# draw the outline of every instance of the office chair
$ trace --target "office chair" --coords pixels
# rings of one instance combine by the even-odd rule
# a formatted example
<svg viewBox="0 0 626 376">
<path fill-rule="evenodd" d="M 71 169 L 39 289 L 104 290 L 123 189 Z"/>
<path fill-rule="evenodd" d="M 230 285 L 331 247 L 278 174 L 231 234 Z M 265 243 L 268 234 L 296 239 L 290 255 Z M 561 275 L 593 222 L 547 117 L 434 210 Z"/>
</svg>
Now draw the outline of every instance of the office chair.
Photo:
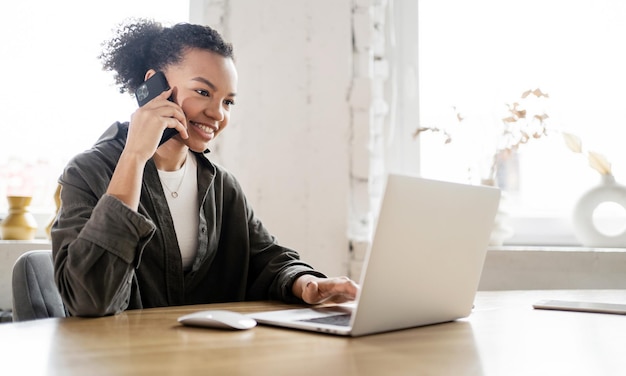
<svg viewBox="0 0 626 376">
<path fill-rule="evenodd" d="M 67 316 L 62 300 L 54 280 L 54 272 L 52 258 L 52 254 L 50 250 L 33 250 L 25 253 L 20 256 L 13 267 L 12 278 L 13 312 L 13 321 L 22 321 L 54 317 L 63 317 Z"/>
</svg>

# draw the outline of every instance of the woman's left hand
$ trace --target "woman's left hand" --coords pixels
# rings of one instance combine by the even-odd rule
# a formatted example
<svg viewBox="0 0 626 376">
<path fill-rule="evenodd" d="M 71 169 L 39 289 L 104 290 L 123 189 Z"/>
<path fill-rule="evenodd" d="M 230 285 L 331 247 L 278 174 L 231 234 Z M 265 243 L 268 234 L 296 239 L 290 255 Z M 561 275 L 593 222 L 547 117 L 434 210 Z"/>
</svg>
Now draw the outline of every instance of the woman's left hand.
<svg viewBox="0 0 626 376">
<path fill-rule="evenodd" d="M 309 304 L 330 303 L 342 303 L 355 300 L 359 290 L 359 286 L 353 281 L 346 277 L 324 278 L 319 278 L 312 275 L 303 275 L 296 280 L 293 287 L 294 294 Z"/>
</svg>

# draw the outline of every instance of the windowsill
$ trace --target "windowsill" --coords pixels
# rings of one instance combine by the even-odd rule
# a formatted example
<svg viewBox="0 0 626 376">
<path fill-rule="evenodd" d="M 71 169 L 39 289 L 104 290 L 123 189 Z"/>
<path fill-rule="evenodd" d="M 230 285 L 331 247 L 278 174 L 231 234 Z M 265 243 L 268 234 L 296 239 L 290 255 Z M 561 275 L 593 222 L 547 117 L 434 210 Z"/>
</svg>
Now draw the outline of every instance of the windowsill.
<svg viewBox="0 0 626 376">
<path fill-rule="evenodd" d="M 560 246 L 556 246 L 548 245 L 544 246 L 534 245 L 508 245 L 506 244 L 501 246 L 490 246 L 488 249 L 489 252 L 496 252 L 500 251 L 509 252 L 570 252 L 574 253 L 585 252 L 620 253 L 626 253 L 626 247 L 622 248 L 608 248 L 586 247 L 572 245 Z"/>
<path fill-rule="evenodd" d="M 22 240 L 6 240 L 0 239 L 0 246 L 8 244 L 27 244 L 25 245 L 32 244 L 41 244 L 50 243 L 49 239 L 43 238 L 34 238 L 36 239 Z"/>
<path fill-rule="evenodd" d="M 32 240 L 0 240 L 0 260 L 8 261 L 11 260 L 16 259 L 17 256 L 25 252 L 30 250 L 43 249 L 51 249 L 51 242 L 47 239 L 34 239 Z M 7 266 L 0 265 L 0 270 Z M 8 257 L 10 260 L 6 260 L 2 257 Z"/>
<path fill-rule="evenodd" d="M 574 246 L 520 246 L 505 245 L 489 247 L 484 265 L 478 290 L 523 290 L 546 289 L 626 289 L 626 248 L 594 248 Z"/>
</svg>

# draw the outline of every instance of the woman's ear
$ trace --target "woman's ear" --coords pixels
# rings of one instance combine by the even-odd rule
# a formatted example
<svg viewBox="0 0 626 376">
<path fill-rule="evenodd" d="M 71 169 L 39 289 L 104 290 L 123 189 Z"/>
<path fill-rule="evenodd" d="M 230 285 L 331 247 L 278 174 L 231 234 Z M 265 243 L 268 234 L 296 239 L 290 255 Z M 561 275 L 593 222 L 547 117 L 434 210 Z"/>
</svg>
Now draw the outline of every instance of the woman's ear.
<svg viewBox="0 0 626 376">
<path fill-rule="evenodd" d="M 144 81 L 146 81 L 155 74 L 156 74 L 156 71 L 153 69 L 149 69 L 146 73 L 144 79 Z"/>
</svg>

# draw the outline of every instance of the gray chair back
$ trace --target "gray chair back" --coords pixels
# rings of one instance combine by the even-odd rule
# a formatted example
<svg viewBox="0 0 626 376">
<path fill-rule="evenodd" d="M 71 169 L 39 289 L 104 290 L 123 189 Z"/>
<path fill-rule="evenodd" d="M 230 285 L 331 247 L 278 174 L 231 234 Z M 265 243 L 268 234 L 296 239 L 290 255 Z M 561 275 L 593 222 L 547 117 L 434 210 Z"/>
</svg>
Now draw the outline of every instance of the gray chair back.
<svg viewBox="0 0 626 376">
<path fill-rule="evenodd" d="M 36 250 L 29 251 L 20 256 L 13 267 L 12 278 L 13 312 L 13 321 L 25 321 L 43 318 L 58 317 L 65 317 L 66 313 L 64 305 L 54 280 L 54 271 L 52 257 L 52 252 L 49 250 Z"/>
</svg>

